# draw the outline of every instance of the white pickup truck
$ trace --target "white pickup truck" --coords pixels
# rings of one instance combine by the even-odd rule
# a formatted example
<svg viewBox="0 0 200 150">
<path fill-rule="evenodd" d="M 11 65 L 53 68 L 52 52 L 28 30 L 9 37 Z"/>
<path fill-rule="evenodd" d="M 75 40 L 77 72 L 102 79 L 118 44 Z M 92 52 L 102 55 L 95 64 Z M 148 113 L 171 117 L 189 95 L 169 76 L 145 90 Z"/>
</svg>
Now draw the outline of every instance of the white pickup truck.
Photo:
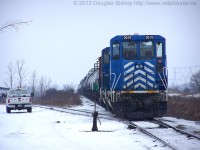
<svg viewBox="0 0 200 150">
<path fill-rule="evenodd" d="M 7 113 L 10 113 L 12 109 L 13 110 L 18 110 L 27 109 L 28 112 L 32 112 L 32 97 L 35 95 L 32 93 L 30 94 L 28 90 L 24 88 L 18 88 L 16 89 L 10 89 L 7 94 L 8 95 L 4 95 L 6 98 L 6 109 Z"/>
</svg>

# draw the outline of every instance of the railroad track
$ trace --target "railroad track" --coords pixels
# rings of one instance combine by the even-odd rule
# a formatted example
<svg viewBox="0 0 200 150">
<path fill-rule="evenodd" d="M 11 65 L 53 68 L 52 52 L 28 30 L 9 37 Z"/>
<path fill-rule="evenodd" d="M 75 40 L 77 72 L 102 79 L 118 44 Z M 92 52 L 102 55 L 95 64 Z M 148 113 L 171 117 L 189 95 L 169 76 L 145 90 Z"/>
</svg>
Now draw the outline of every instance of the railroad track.
<svg viewBox="0 0 200 150">
<path fill-rule="evenodd" d="M 173 131 L 170 130 L 170 133 L 171 132 L 175 131 L 178 139 L 179 138 L 180 134 L 186 138 L 184 139 L 190 139 L 187 141 L 189 141 L 193 140 L 194 143 L 197 142 L 192 139 L 190 138 L 194 138 L 200 142 L 200 138 L 192 134 L 181 130 L 167 124 L 158 119 L 156 119 L 149 121 L 143 121 L 147 123 L 157 124 L 157 127 L 153 128 L 149 127 L 150 128 L 145 128 L 139 125 L 138 125 L 136 121 L 130 121 L 120 118 L 115 117 L 117 116 L 101 113 L 100 112 L 98 118 L 100 119 L 104 119 L 116 121 L 123 123 L 128 125 L 128 128 L 133 129 L 137 129 L 142 133 L 156 140 L 157 141 L 161 142 L 164 146 L 169 148 L 173 150 L 182 149 L 180 148 L 179 147 L 181 142 L 177 143 L 177 145 L 176 145 L 171 141 L 167 139 L 167 140 L 163 137 L 154 133 L 156 133 L 155 130 L 158 129 L 160 129 L 156 132 L 163 132 L 167 134 L 168 130 L 166 129 L 172 129 Z M 92 117 L 93 111 L 85 110 L 79 110 L 71 108 L 67 108 L 63 109 L 64 108 L 59 108 L 43 106 L 35 106 L 33 107 L 38 107 L 55 111 L 71 114 L 75 115 L 79 115 L 83 116 Z M 160 130 L 165 129 L 167 131 L 162 131 Z M 184 141 L 183 139 L 182 144 Z M 197 147 L 196 149 L 198 149 Z"/>
<path fill-rule="evenodd" d="M 173 150 L 177 150 L 178 149 L 182 150 L 182 149 L 184 146 L 183 145 L 189 142 L 191 143 L 191 149 L 196 149 L 198 150 L 200 147 L 200 138 L 197 136 L 187 132 L 174 127 L 167 124 L 158 119 L 153 119 L 153 120 L 137 122 L 131 121 L 125 122 L 129 127 L 130 128 L 136 128 L 140 131 L 148 136 L 153 138 L 158 141 L 159 141 L 164 144 L 163 145 L 168 147 Z M 150 125 L 146 127 L 144 127 L 141 125 L 137 125 L 141 123 L 152 124 L 154 124 L 155 128 Z"/>
<path fill-rule="evenodd" d="M 74 115 L 79 115 L 88 117 L 92 117 L 93 111 L 84 110 L 80 110 L 69 108 L 59 108 L 55 107 L 43 106 L 34 105 L 33 107 L 38 107 L 51 110 L 60 112 L 65 113 L 71 114 Z M 100 119 L 115 120 L 112 118 L 116 116 L 113 115 L 110 115 L 101 113 L 98 113 L 98 118 Z"/>
<path fill-rule="evenodd" d="M 144 128 L 139 126 L 133 122 L 131 121 L 127 121 L 129 122 L 125 121 L 125 124 L 129 125 L 128 126 L 128 128 L 133 129 L 134 128 L 135 130 L 135 128 L 139 130 L 139 131 L 152 138 L 162 143 L 163 145 L 168 147 L 173 150 L 176 150 L 176 148 L 171 145 L 155 135 L 151 133 Z"/>
<path fill-rule="evenodd" d="M 158 119 L 154 119 L 154 121 L 163 126 L 167 128 L 170 128 L 178 132 L 187 136 L 188 137 L 192 137 L 198 139 L 196 140 L 200 140 L 200 137 L 197 136 L 191 133 L 185 131 L 172 126 L 166 123 L 165 123 Z"/>
</svg>

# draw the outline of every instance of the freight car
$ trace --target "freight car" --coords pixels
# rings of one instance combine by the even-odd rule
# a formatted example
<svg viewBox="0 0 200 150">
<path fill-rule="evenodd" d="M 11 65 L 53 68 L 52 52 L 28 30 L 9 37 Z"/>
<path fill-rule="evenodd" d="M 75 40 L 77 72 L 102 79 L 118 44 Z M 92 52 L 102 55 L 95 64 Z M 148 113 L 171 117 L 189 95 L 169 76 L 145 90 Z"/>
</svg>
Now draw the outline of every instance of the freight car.
<svg viewBox="0 0 200 150">
<path fill-rule="evenodd" d="M 168 79 L 167 66 L 166 47 L 165 38 L 159 35 L 120 35 L 113 37 L 110 41 L 110 47 L 106 47 L 101 51 L 101 55 L 98 59 L 94 66 L 88 73 L 81 81 L 78 88 L 79 92 L 92 100 L 96 100 L 99 104 L 103 106 L 117 115 L 121 117 L 126 118 L 133 120 L 151 119 L 155 117 L 161 117 L 166 113 L 167 109 L 167 87 Z"/>
</svg>

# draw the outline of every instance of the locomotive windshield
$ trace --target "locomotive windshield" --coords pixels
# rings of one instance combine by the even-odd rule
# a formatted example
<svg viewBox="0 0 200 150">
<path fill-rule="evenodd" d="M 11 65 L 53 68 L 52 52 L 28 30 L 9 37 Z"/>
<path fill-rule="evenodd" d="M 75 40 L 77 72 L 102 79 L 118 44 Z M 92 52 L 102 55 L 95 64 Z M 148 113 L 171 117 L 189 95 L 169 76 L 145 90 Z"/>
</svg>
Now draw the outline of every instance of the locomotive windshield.
<svg viewBox="0 0 200 150">
<path fill-rule="evenodd" d="M 153 58 L 154 54 L 153 42 L 152 41 L 148 41 L 146 42 L 140 42 L 140 59 L 147 60 L 148 60 Z"/>
<path fill-rule="evenodd" d="M 126 60 L 127 59 L 131 60 L 136 59 L 137 55 L 137 48 L 136 50 L 137 46 L 136 42 L 123 42 L 123 56 Z"/>
</svg>

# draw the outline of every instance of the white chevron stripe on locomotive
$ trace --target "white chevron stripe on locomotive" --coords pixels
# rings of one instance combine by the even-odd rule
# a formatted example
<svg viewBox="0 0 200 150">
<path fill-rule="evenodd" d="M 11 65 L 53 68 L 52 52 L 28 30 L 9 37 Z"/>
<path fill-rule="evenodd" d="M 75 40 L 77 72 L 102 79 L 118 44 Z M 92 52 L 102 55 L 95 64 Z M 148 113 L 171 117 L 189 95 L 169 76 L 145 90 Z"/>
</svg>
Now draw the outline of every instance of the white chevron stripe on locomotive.
<svg viewBox="0 0 200 150">
<path fill-rule="evenodd" d="M 146 86 L 141 83 L 139 83 L 134 86 L 135 89 L 139 87 L 139 86 L 143 88 L 144 89 L 146 89 Z"/>
<path fill-rule="evenodd" d="M 144 63 L 152 68 L 155 66 L 153 64 L 149 62 L 146 62 Z"/>
<path fill-rule="evenodd" d="M 125 69 L 131 65 L 135 63 L 134 62 L 131 62 L 127 63 L 125 66 L 124 64 L 124 69 Z"/>
<path fill-rule="evenodd" d="M 145 70 L 150 73 L 154 73 L 153 70 L 150 69 L 145 66 L 144 69 Z"/>
<path fill-rule="evenodd" d="M 128 76 L 124 78 L 124 81 L 126 81 L 133 77 L 133 74 L 132 74 L 128 75 Z"/>
<path fill-rule="evenodd" d="M 133 84 L 133 80 L 131 80 L 131 81 L 127 83 L 127 87 L 128 87 Z"/>
<path fill-rule="evenodd" d="M 145 72 L 141 70 L 137 70 L 136 72 L 135 70 L 135 75 L 139 74 L 140 73 L 145 76 L 147 74 Z"/>
<path fill-rule="evenodd" d="M 149 82 L 146 83 L 153 88 L 153 84 Z"/>
<path fill-rule="evenodd" d="M 124 72 L 124 76 L 125 75 L 129 73 L 135 69 L 135 66 L 133 66 L 133 67 Z"/>
<path fill-rule="evenodd" d="M 139 80 L 144 82 L 145 83 L 146 83 L 146 79 L 145 79 L 140 76 L 136 78 L 135 77 L 134 82 L 140 81 Z"/>
<path fill-rule="evenodd" d="M 147 74 L 147 78 L 154 82 L 155 80 L 152 76 L 148 75 Z"/>
</svg>

